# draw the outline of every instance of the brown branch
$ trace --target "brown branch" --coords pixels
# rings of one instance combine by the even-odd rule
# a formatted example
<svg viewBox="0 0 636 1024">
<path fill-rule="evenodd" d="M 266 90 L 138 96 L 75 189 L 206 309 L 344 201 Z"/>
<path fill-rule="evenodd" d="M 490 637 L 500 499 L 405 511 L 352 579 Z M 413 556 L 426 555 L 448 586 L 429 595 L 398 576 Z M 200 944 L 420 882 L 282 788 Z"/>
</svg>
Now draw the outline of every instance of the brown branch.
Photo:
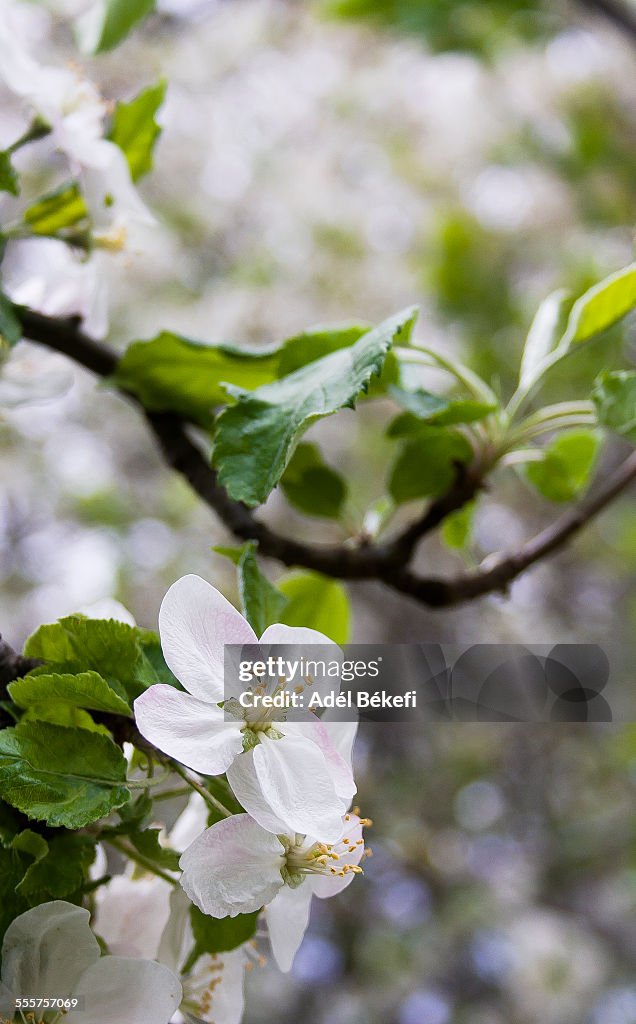
<svg viewBox="0 0 636 1024">
<path fill-rule="evenodd" d="M 4 695 L 7 685 L 16 679 L 20 678 L 39 665 L 40 661 L 37 659 L 27 658 L 15 652 L 11 646 L 0 637 L 0 695 Z"/>
<path fill-rule="evenodd" d="M 636 13 L 625 3 L 620 0 L 578 0 L 579 5 L 585 8 L 592 13 L 599 15 L 610 21 L 619 30 L 629 36 L 631 42 L 636 42 Z"/>
<path fill-rule="evenodd" d="M 426 513 L 396 538 L 383 544 L 318 546 L 306 544 L 278 534 L 261 521 L 242 503 L 234 501 L 219 484 L 214 470 L 188 435 L 188 424 L 175 413 L 149 412 L 133 395 L 126 395 L 142 410 L 168 465 L 183 475 L 203 501 L 213 509 L 228 529 L 239 539 L 258 541 L 260 553 L 290 566 L 301 566 L 335 578 L 353 580 L 378 580 L 426 605 L 438 608 L 454 605 L 505 589 L 524 571 L 563 546 L 608 505 L 636 479 L 636 452 L 599 488 L 595 495 L 565 515 L 514 553 L 492 556 L 475 572 L 448 579 L 418 576 L 406 566 L 421 538 L 435 528 L 451 513 L 473 498 L 484 483 L 479 474 L 469 469 L 461 471 L 449 492 L 430 505 Z M 25 337 L 63 353 L 101 377 L 111 377 L 116 368 L 118 356 L 115 351 L 85 335 L 76 320 L 54 319 L 23 310 L 21 315 Z"/>
</svg>

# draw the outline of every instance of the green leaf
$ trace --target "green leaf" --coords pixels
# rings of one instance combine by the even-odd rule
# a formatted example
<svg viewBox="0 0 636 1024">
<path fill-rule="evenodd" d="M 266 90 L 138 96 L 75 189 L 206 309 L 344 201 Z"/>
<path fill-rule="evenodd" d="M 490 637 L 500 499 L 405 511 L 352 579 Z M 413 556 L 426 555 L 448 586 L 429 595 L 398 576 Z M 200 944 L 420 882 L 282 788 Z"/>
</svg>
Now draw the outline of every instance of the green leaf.
<svg viewBox="0 0 636 1024">
<path fill-rule="evenodd" d="M 69 897 L 84 885 L 88 877 L 88 872 L 95 855 L 95 838 L 84 834 L 68 833 L 53 837 L 46 843 L 43 839 L 44 849 L 27 870 L 17 889 L 31 906 L 54 899 L 61 899 Z"/>
<path fill-rule="evenodd" d="M 215 547 L 214 551 L 231 559 L 238 568 L 239 590 L 243 614 L 259 638 L 270 624 L 282 621 L 280 617 L 287 603 L 286 599 L 280 592 L 261 572 L 256 557 L 257 544 L 253 542 L 248 542 L 240 548 Z"/>
<path fill-rule="evenodd" d="M 133 181 L 136 181 L 152 169 L 153 151 L 161 130 L 154 117 L 164 101 L 167 83 L 163 80 L 144 90 L 129 102 L 119 102 L 116 106 L 109 138 L 123 151 L 127 159 Z"/>
<path fill-rule="evenodd" d="M 445 518 L 442 525 L 441 532 L 442 538 L 446 546 L 454 550 L 461 550 L 465 548 L 470 538 L 472 529 L 475 509 L 475 502 L 471 501 Z"/>
<path fill-rule="evenodd" d="M 314 572 L 298 572 L 287 575 L 278 581 L 278 588 L 289 601 L 279 621 L 290 626 L 300 626 L 314 629 L 322 633 L 338 644 L 344 644 L 348 642 L 350 634 L 351 614 L 350 604 L 346 590 L 341 583 Z"/>
<path fill-rule="evenodd" d="M 124 40 L 133 29 L 155 9 L 156 0 L 106 0 L 101 21 L 96 27 L 91 25 L 91 33 L 90 48 L 91 52 L 97 54 L 106 52 L 115 48 Z"/>
<path fill-rule="evenodd" d="M 592 396 L 597 412 L 599 423 L 636 444 L 636 371 L 616 371 L 603 373 L 596 382 Z"/>
<path fill-rule="evenodd" d="M 556 502 L 566 502 L 572 500 L 586 487 L 596 463 L 600 441 L 598 433 L 593 431 L 579 430 L 562 433 L 545 449 L 543 461 L 529 462 L 524 471 L 527 479 L 537 491 L 550 500 Z"/>
<path fill-rule="evenodd" d="M 368 332 L 372 325 L 350 325 L 327 327 L 318 327 L 286 339 L 279 348 L 279 359 L 276 372 L 277 379 L 287 376 L 306 365 L 343 348 L 349 348 Z"/>
<path fill-rule="evenodd" d="M 46 236 L 54 235 L 66 229 L 76 225 L 88 217 L 88 209 L 76 183 L 71 183 L 63 186 L 43 197 L 26 209 L 23 215 L 24 220 L 34 234 Z"/>
<path fill-rule="evenodd" d="M 15 306 L 7 296 L 0 290 L 0 344 L 3 340 L 7 345 L 12 346 L 16 344 L 22 337 L 22 326 L 16 312 Z"/>
<path fill-rule="evenodd" d="M 151 828 L 140 831 L 132 831 L 128 833 L 130 841 L 140 854 L 157 866 L 164 869 L 174 871 L 178 870 L 179 864 L 179 853 L 169 848 L 162 846 L 159 841 L 160 829 Z"/>
<path fill-rule="evenodd" d="M 239 349 L 229 345 L 206 345 L 169 332 L 163 332 L 151 340 L 132 343 L 120 359 L 113 380 L 119 387 L 136 395 L 146 408 L 155 411 L 171 410 L 204 426 L 212 425 L 214 407 L 227 403 L 227 393 L 220 383 L 225 382 L 249 389 L 258 387 L 275 379 L 278 356 L 266 351 L 257 352 Z"/>
<path fill-rule="evenodd" d="M 9 193 L 14 196 L 18 196 L 20 191 L 19 179 L 11 160 L 11 154 L 3 149 L 0 153 L 0 192 L 4 192 Z"/>
<path fill-rule="evenodd" d="M 498 408 L 495 404 L 483 402 L 473 399 L 447 400 L 421 389 L 413 391 L 406 391 L 398 387 L 390 386 L 388 390 L 392 398 L 409 413 L 423 423 L 428 423 L 437 426 L 445 426 L 470 423 L 484 419 Z M 397 436 L 394 432 L 389 436 Z"/>
<path fill-rule="evenodd" d="M 218 417 L 213 456 L 220 482 L 232 497 L 252 507 L 264 502 L 281 477 L 303 432 L 315 421 L 346 407 L 353 408 L 358 395 L 367 389 L 372 376 L 380 373 L 387 353 L 396 338 L 410 330 L 416 314 L 416 310 L 410 309 L 391 318 L 365 334 L 349 348 L 340 349 L 305 366 L 277 382 L 265 385 L 251 393 L 231 391 L 238 400 L 236 405 L 225 409 Z"/>
<path fill-rule="evenodd" d="M 315 444 L 299 443 L 281 479 L 281 487 L 290 503 L 306 515 L 319 517 L 336 519 L 340 516 L 347 497 L 347 486 L 341 475 L 324 463 L 320 450 Z"/>
<path fill-rule="evenodd" d="M 143 632 L 127 624 L 114 620 L 91 619 L 78 615 L 72 615 L 52 624 L 43 625 L 27 640 L 24 650 L 26 656 L 40 659 L 55 666 L 56 672 L 71 673 L 80 673 L 91 670 L 100 674 L 123 699 L 127 695 L 134 697 L 149 684 L 155 681 L 149 663 L 144 657 L 140 637 Z M 38 675 L 46 670 L 40 669 Z"/>
<path fill-rule="evenodd" d="M 565 349 L 570 345 L 583 342 L 605 331 L 618 322 L 636 307 L 636 264 L 632 264 L 607 278 L 588 291 L 575 303 L 570 316 L 566 333 L 561 344 Z"/>
<path fill-rule="evenodd" d="M 389 483 L 389 491 L 396 504 L 420 498 L 439 496 L 449 489 L 455 478 L 457 465 L 469 462 L 473 454 L 470 444 L 462 435 L 454 430 L 430 427 L 413 437 L 404 444 L 392 468 Z"/>
<path fill-rule="evenodd" d="M 541 303 L 530 328 L 523 351 L 520 370 L 519 387 L 523 390 L 528 389 L 541 375 L 547 357 L 555 349 L 561 335 L 564 307 L 568 295 L 567 291 L 560 289 L 552 293 Z"/>
<path fill-rule="evenodd" d="M 29 909 L 29 905 L 26 900 L 17 890 L 30 863 L 29 858 L 25 855 L 16 850 L 0 848 L 0 945 L 7 929 L 13 920 L 19 915 Z"/>
<path fill-rule="evenodd" d="M 23 818 L 17 811 L 6 803 L 0 800 L 0 847 L 5 847 L 10 845 L 12 840 L 22 829 L 22 824 Z"/>
<path fill-rule="evenodd" d="M 216 919 L 203 914 L 197 907 L 190 906 L 190 917 L 197 956 L 207 953 L 211 954 L 231 951 L 251 939 L 254 935 L 256 930 L 259 912 L 248 914 L 240 914 L 232 918 Z"/>
<path fill-rule="evenodd" d="M 86 730 L 72 729 L 43 722 L 26 722 L 0 732 L 0 797 L 32 819 L 44 820 L 50 825 L 77 829 L 87 825 L 127 802 L 130 795 L 126 785 L 126 762 L 122 752 L 109 738 Z"/>
<path fill-rule="evenodd" d="M 33 705 L 18 719 L 22 722 L 31 721 L 43 721 L 58 725 L 74 728 L 84 729 L 110 736 L 109 731 L 105 725 L 97 724 L 88 712 L 80 708 L 75 707 L 59 702 Z"/>
<path fill-rule="evenodd" d="M 25 677 L 10 684 L 8 688 L 10 697 L 19 707 L 24 708 L 50 703 L 65 704 L 73 707 L 128 716 L 133 717 L 128 702 L 124 699 L 96 672 L 83 672 L 75 675 L 67 674 L 43 674 Z"/>
</svg>

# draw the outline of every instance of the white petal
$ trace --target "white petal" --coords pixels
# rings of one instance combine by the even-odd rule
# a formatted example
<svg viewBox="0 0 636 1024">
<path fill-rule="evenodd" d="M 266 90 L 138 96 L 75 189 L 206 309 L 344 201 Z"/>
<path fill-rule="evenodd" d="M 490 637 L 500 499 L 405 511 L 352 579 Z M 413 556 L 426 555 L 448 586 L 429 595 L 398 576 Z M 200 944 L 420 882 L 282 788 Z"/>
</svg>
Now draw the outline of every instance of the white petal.
<svg viewBox="0 0 636 1024">
<path fill-rule="evenodd" d="M 161 750 L 187 766 L 203 774 L 215 775 L 223 773 L 242 749 L 241 722 L 226 720 L 223 711 L 215 705 L 202 701 L 167 684 L 158 684 L 150 687 L 135 702 L 134 707 L 136 723 L 142 735 Z"/>
<path fill-rule="evenodd" d="M 274 624 L 266 629 L 260 641 L 265 650 L 265 656 L 271 654 L 289 661 L 293 663 L 301 659 L 329 663 L 341 663 L 344 657 L 341 648 L 323 634 L 310 628 L 302 627 L 292 627 L 282 624 Z M 310 683 L 307 684 L 304 674 L 297 673 L 289 679 L 288 688 L 293 690 L 300 686 L 314 692 L 319 692 L 323 697 L 331 693 L 340 693 L 340 673 L 334 675 L 327 672 L 318 671 L 312 673 Z M 268 649 L 269 645 L 276 645 L 276 650 L 272 652 Z M 328 644 L 328 649 L 320 649 Z"/>
<path fill-rule="evenodd" d="M 236 609 L 213 587 L 196 575 L 187 575 L 173 584 L 164 598 L 159 615 L 159 627 L 163 651 L 167 664 L 187 690 L 201 699 L 216 703 L 224 699 L 224 644 L 253 644 L 257 641 L 253 630 Z"/>
<path fill-rule="evenodd" d="M 262 635 L 259 641 L 263 644 L 279 644 L 299 646 L 314 645 L 328 645 L 332 647 L 337 647 L 335 643 L 326 636 L 318 631 L 307 627 L 294 627 L 283 624 L 277 623 L 269 626 Z"/>
<path fill-rule="evenodd" d="M 173 887 L 170 894 L 169 905 L 170 910 L 169 917 L 161 937 L 158 949 L 157 960 L 178 974 L 194 944 L 194 939 L 190 922 L 190 911 L 191 903 L 183 889 L 179 887 Z"/>
<path fill-rule="evenodd" d="M 94 930 L 106 943 L 110 953 L 119 956 L 153 959 L 157 956 L 160 940 L 170 914 L 170 898 L 171 886 L 158 877 L 134 880 L 124 875 L 118 875 L 96 891 L 96 912 L 93 924 Z"/>
<path fill-rule="evenodd" d="M 348 805 L 337 795 L 328 765 L 320 748 L 314 743 L 303 738 L 290 735 L 276 740 L 263 736 L 254 751 L 254 766 L 259 787 L 266 805 L 287 824 L 289 830 L 314 836 L 325 842 L 336 841 L 342 830 L 342 816 Z M 242 804 L 258 820 L 257 814 L 247 807 L 241 795 L 236 793 Z"/>
<path fill-rule="evenodd" d="M 153 961 L 105 956 L 85 971 L 72 995 L 84 998 L 84 1010 L 70 1012 L 67 1019 L 75 1024 L 160 1024 L 167 1024 L 180 1004 L 182 996 L 181 984 L 175 974 L 167 968 Z"/>
<path fill-rule="evenodd" d="M 289 971 L 304 936 L 308 924 L 311 904 L 312 891 L 306 881 L 294 890 L 287 885 L 265 909 L 265 914 L 272 951 L 279 967 L 283 971 Z"/>
<path fill-rule="evenodd" d="M 183 871 L 181 884 L 192 901 L 206 914 L 218 918 L 256 911 L 271 900 L 283 884 L 281 870 L 284 860 L 284 849 L 276 836 L 266 831 L 246 814 L 240 814 L 221 821 L 205 831 L 182 855 L 180 865 Z"/>
<path fill-rule="evenodd" d="M 70 996 L 79 977 L 99 957 L 100 947 L 90 929 L 88 911 L 63 901 L 53 901 L 29 910 L 15 919 L 6 931 L 2 948 L 2 980 L 16 996 L 28 996 L 48 990 L 62 996 Z"/>
<path fill-rule="evenodd" d="M 341 721 L 337 717 L 332 720 L 331 716 L 334 712 L 328 709 L 321 718 L 321 722 L 328 732 L 332 744 L 336 749 L 342 758 L 351 766 L 352 760 L 353 747 L 357 733 L 359 721 Z"/>
<path fill-rule="evenodd" d="M 192 793 L 186 807 L 177 819 L 170 832 L 169 841 L 170 848 L 180 851 L 184 850 L 207 828 L 209 808 L 203 799 L 196 793 Z"/>
<path fill-rule="evenodd" d="M 204 956 L 199 959 L 190 975 L 183 979 L 184 1001 L 187 1021 L 221 1022 L 225 1024 L 240 1024 L 243 1015 L 245 970 L 248 961 L 244 948 L 240 947 L 234 951 Z M 187 1008 L 191 1005 L 196 1009 L 196 1016 L 187 1013 Z M 202 1007 L 200 1002 L 207 995 L 207 1010 Z"/>
<path fill-rule="evenodd" d="M 286 737 L 291 736 L 304 738 L 318 746 L 324 757 L 336 792 L 344 802 L 346 808 L 357 791 L 350 764 L 341 755 L 331 741 L 331 731 L 316 717 L 313 722 L 290 722 L 282 724 L 281 729 Z"/>
<path fill-rule="evenodd" d="M 269 832 L 277 835 L 287 833 L 290 829 L 286 822 L 272 810 L 266 802 L 261 789 L 254 764 L 254 751 L 253 749 L 238 756 L 227 770 L 227 779 L 235 795 L 240 803 L 261 826 Z"/>
</svg>

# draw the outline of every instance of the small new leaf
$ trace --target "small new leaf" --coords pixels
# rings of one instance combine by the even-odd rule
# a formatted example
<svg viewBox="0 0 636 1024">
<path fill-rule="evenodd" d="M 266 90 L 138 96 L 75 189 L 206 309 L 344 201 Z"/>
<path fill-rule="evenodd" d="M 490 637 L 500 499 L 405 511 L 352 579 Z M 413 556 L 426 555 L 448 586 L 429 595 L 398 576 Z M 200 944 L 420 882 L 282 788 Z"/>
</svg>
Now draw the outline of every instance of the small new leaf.
<svg viewBox="0 0 636 1024">
<path fill-rule="evenodd" d="M 20 190 L 19 179 L 11 160 L 11 154 L 3 149 L 0 153 L 0 192 L 4 192 L 9 193 L 14 196 L 18 196 Z"/>
<path fill-rule="evenodd" d="M 528 480 L 537 491 L 549 500 L 555 502 L 565 502 L 573 500 L 584 490 L 589 481 L 597 459 L 600 441 L 599 435 L 596 431 L 578 430 L 564 433 L 557 437 L 546 449 L 542 460 L 528 463 L 525 469 L 525 474 Z"/>
<path fill-rule="evenodd" d="M 261 636 L 267 627 L 282 620 L 281 615 L 287 603 L 287 599 L 264 575 L 259 568 L 256 556 L 257 545 L 253 542 L 249 542 L 239 548 L 228 548 L 218 547 L 213 550 L 229 558 L 237 565 L 239 585 L 239 591 L 243 613 L 257 635 Z"/>
<path fill-rule="evenodd" d="M 391 471 L 389 482 L 389 493 L 397 504 L 420 498 L 438 496 L 447 491 L 454 481 L 458 465 L 469 462 L 473 454 L 471 446 L 464 436 L 454 430 L 435 427 L 428 427 L 404 443 Z"/>
<path fill-rule="evenodd" d="M 547 358 L 555 348 L 561 335 L 564 305 L 568 295 L 567 291 L 561 289 L 552 293 L 541 303 L 530 328 L 523 352 L 520 371 L 519 388 L 525 391 L 540 377 Z"/>
<path fill-rule="evenodd" d="M 402 335 L 408 335 L 416 315 L 415 309 L 409 309 L 393 317 L 366 333 L 350 347 L 338 350 L 301 368 L 279 381 L 265 385 L 252 392 L 231 390 L 238 402 L 222 412 L 218 418 L 212 462 L 218 470 L 219 480 L 233 498 L 253 507 L 265 501 L 284 473 L 300 437 L 313 422 L 346 407 L 353 408 L 359 395 L 367 389 L 372 377 L 380 373 L 390 346 Z"/>
<path fill-rule="evenodd" d="M 95 25 L 89 22 L 90 39 L 84 38 L 84 45 L 93 53 L 97 54 L 106 52 L 118 46 L 138 24 L 154 10 L 156 5 L 156 0 L 105 0 L 99 23 Z"/>
<path fill-rule="evenodd" d="M 597 412 L 599 423 L 636 444 L 636 371 L 616 371 L 603 373 L 596 383 L 592 396 Z"/>
<path fill-rule="evenodd" d="M 152 169 L 153 155 L 154 148 L 161 131 L 155 117 L 164 100 L 166 88 L 166 81 L 160 82 L 144 90 L 129 102 L 119 102 L 116 106 L 109 138 L 123 151 L 127 159 L 133 181 L 136 181 Z"/>
<path fill-rule="evenodd" d="M 636 263 L 631 265 L 610 276 L 588 291 L 575 303 L 570 316 L 566 333 L 561 344 L 564 349 L 573 344 L 582 343 L 607 330 L 626 316 L 636 305 Z"/>
<path fill-rule="evenodd" d="M 288 601 L 279 621 L 290 626 L 301 626 L 314 629 L 322 633 L 338 644 L 348 643 L 350 633 L 351 613 L 350 604 L 345 587 L 337 581 L 313 572 L 295 572 L 278 581 L 278 587 Z"/>
</svg>

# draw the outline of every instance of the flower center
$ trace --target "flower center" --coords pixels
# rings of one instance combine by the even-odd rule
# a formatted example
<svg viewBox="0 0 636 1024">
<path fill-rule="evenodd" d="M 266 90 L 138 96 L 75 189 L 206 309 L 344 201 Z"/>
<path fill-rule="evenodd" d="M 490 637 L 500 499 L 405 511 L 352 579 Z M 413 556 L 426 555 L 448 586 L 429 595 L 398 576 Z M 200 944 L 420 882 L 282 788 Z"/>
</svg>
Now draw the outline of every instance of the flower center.
<svg viewBox="0 0 636 1024">
<path fill-rule="evenodd" d="M 361 874 L 363 870 L 358 863 L 352 863 L 348 858 L 354 850 L 364 846 L 364 840 L 358 835 L 358 821 L 363 827 L 371 824 L 370 819 L 359 819 L 348 814 L 345 817 L 345 830 L 341 838 L 334 844 L 319 842 L 310 843 L 305 836 L 297 834 L 293 842 L 287 835 L 279 837 L 285 849 L 285 863 L 281 869 L 281 873 L 286 884 L 293 888 L 298 887 L 310 875 L 320 875 L 343 878 L 348 874 Z"/>
</svg>

